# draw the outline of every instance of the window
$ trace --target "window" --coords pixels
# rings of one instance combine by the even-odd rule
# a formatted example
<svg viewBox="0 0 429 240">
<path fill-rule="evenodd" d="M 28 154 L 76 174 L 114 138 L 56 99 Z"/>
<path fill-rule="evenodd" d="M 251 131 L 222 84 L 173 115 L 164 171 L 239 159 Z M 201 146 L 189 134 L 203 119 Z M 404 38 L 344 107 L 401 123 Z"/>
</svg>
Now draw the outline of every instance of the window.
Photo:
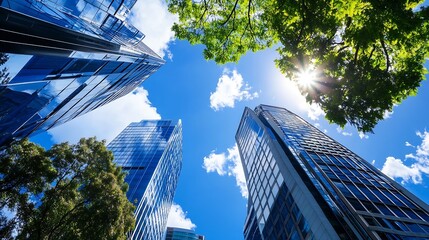
<svg viewBox="0 0 429 240">
<path fill-rule="evenodd" d="M 403 210 L 409 217 L 413 219 L 417 219 L 420 220 L 420 219 L 412 210 L 405 208 L 403 208 Z"/>
<path fill-rule="evenodd" d="M 389 206 L 390 209 L 394 212 L 396 216 L 400 217 L 404 217 L 404 218 L 408 217 L 400 210 L 401 209 L 395 206 Z"/>
<path fill-rule="evenodd" d="M 365 209 L 359 201 L 353 198 L 347 198 L 347 199 L 350 203 L 355 209 L 355 210 L 360 211 L 366 211 Z"/>
<path fill-rule="evenodd" d="M 336 186 L 341 192 L 344 196 L 349 198 L 353 197 L 350 191 L 346 188 L 342 182 L 340 182 L 334 181 L 334 183 Z"/>
<path fill-rule="evenodd" d="M 363 217 L 365 221 L 366 221 L 368 226 L 379 226 L 379 224 L 376 220 L 371 217 L 367 216 L 365 216 Z"/>
<path fill-rule="evenodd" d="M 395 215 L 384 205 L 382 204 L 377 204 L 378 209 L 380 209 L 380 210 L 384 215 L 393 216 Z"/>
<path fill-rule="evenodd" d="M 350 190 L 356 197 L 360 199 L 364 199 L 364 200 L 366 199 L 364 195 L 359 191 L 357 187 L 356 188 L 353 184 L 349 183 L 346 183 L 347 186 Z"/>
<path fill-rule="evenodd" d="M 376 198 L 374 194 L 371 193 L 369 189 L 368 189 L 364 186 L 359 186 L 359 188 L 366 196 L 366 197 L 372 201 L 376 202 L 380 202 L 380 200 Z"/>
<path fill-rule="evenodd" d="M 408 227 L 412 232 L 421 233 L 425 233 L 425 232 L 418 224 L 412 223 L 406 223 L 406 224 Z"/>
<path fill-rule="evenodd" d="M 372 213 L 381 213 L 378 210 L 371 202 L 367 201 L 361 201 L 362 203 L 367 209 L 369 211 Z"/>
</svg>

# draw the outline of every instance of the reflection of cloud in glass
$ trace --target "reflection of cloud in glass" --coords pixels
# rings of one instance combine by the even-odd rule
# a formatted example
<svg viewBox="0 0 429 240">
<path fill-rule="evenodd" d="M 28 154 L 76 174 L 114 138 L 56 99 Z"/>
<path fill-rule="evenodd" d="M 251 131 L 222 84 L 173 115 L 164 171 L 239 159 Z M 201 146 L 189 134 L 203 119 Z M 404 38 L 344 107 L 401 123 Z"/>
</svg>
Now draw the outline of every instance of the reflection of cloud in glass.
<svg viewBox="0 0 429 240">
<path fill-rule="evenodd" d="M 47 89 L 52 96 L 57 96 L 53 99 L 58 103 L 60 103 L 66 99 L 69 95 L 71 93 L 81 85 L 78 82 L 74 81 L 74 78 L 70 79 L 68 79 L 56 80 L 50 81 L 50 83 Z"/>
<path fill-rule="evenodd" d="M 171 121 L 144 121 L 142 125 L 138 124 L 142 127 L 140 131 L 135 126 L 133 129 L 133 134 L 138 134 L 135 142 L 128 145 L 124 145 L 123 148 L 124 150 L 131 147 L 135 148 L 137 144 L 140 151 L 134 151 L 128 159 L 129 160 L 133 160 L 134 163 L 129 162 L 129 164 L 134 165 L 138 162 L 141 164 L 148 164 L 141 161 L 140 163 L 141 159 L 158 159 L 163 152 L 170 136 L 171 132 L 174 127 L 164 124 Z"/>
<path fill-rule="evenodd" d="M 91 4 L 86 4 L 86 5 L 83 10 L 81 14 L 80 15 L 81 18 L 86 19 L 90 21 L 92 21 L 92 20 L 97 12 L 98 9 L 96 8 Z"/>
<path fill-rule="evenodd" d="M 82 12 L 83 8 L 84 10 L 85 5 L 85 1 L 83 0 L 79 0 L 77 4 L 76 5 L 77 10 L 80 12 Z"/>
</svg>

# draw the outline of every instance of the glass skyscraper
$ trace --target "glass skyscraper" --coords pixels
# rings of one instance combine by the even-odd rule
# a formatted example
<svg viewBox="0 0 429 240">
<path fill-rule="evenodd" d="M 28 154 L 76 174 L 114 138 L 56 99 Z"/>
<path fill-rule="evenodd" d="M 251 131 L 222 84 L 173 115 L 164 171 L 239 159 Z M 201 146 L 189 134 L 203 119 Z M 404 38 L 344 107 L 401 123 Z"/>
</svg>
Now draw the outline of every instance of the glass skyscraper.
<svg viewBox="0 0 429 240">
<path fill-rule="evenodd" d="M 236 135 L 236 139 L 241 157 L 249 191 L 248 215 L 245 224 L 244 231 L 245 239 L 415 239 L 429 239 L 429 206 L 370 164 L 293 113 L 283 108 L 261 105 L 253 111 L 249 107 L 245 109 Z"/>
<path fill-rule="evenodd" d="M 186 229 L 173 227 L 167 227 L 166 236 L 165 240 L 203 240 L 205 239 L 204 236 L 196 234 L 194 231 Z"/>
<path fill-rule="evenodd" d="M 15 139 L 23 138 L 36 131 L 45 131 L 106 104 L 131 92 L 160 67 L 165 61 L 142 42 L 145 35 L 128 23 L 129 11 L 137 0 L 0 0 L 0 52 L 8 53 L 10 59 L 5 65 L 11 70 L 10 79 L 0 79 L 0 145 Z"/>
<path fill-rule="evenodd" d="M 106 147 L 113 152 L 115 163 L 128 173 L 125 180 L 129 185 L 129 189 L 127 193 L 127 198 L 136 205 L 135 214 L 136 226 L 133 232 L 129 234 L 129 239 L 157 240 L 161 240 L 165 233 L 168 216 L 172 203 L 182 165 L 182 127 L 180 119 L 176 125 L 170 121 L 162 120 L 158 121 L 154 120 L 148 121 L 144 121 L 132 123 L 128 126 Z"/>
</svg>

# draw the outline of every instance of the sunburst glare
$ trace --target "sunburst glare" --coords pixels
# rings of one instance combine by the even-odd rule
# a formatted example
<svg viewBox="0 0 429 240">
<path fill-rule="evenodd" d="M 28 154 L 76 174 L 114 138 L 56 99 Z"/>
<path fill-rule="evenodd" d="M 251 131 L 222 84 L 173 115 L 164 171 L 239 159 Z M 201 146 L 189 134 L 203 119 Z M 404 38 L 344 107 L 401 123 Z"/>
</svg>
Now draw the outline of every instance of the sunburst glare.
<svg viewBox="0 0 429 240">
<path fill-rule="evenodd" d="M 302 87 L 309 87 L 315 82 L 316 78 L 316 72 L 315 70 L 311 68 L 308 68 L 301 71 L 297 74 L 297 83 Z"/>
</svg>

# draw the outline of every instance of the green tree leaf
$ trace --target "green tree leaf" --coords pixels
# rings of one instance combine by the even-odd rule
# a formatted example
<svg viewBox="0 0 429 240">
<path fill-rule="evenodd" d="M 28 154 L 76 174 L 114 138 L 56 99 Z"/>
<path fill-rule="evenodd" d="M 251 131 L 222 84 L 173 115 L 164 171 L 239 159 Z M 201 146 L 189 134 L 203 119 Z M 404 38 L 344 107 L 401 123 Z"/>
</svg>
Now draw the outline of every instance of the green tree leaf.
<svg viewBox="0 0 429 240">
<path fill-rule="evenodd" d="M 300 90 L 309 103 L 315 103 L 322 107 L 328 120 L 343 126 L 347 123 L 355 126 L 359 131 L 370 132 L 387 111 L 391 111 L 393 107 L 409 96 L 415 95 L 426 71 L 422 65 L 429 54 L 429 34 L 428 23 L 429 11 L 427 7 L 414 8 L 424 0 L 401 0 L 397 1 L 381 0 L 314 0 L 310 1 L 300 0 L 229 0 L 223 1 L 205 0 L 201 1 L 183 0 L 169 0 L 169 11 L 179 15 L 180 22 L 172 26 L 178 38 L 188 40 L 193 44 L 205 44 L 204 55 L 206 59 L 213 59 L 218 63 L 235 62 L 248 51 L 258 51 L 279 42 L 277 66 L 292 81 L 299 82 L 300 73 L 310 67 L 317 72 L 317 80 L 309 86 L 300 86 Z"/>
<path fill-rule="evenodd" d="M 0 204 L 14 210 L 16 214 L 13 219 L 8 220 L 2 216 L 0 234 L 4 229 L 4 236 L 10 237 L 11 225 L 15 225 L 13 229 L 17 231 L 17 239 L 126 239 L 126 233 L 133 229 L 135 222 L 133 214 L 134 206 L 127 199 L 125 194 L 128 187 L 124 181 L 125 175 L 120 168 L 113 163 L 113 155 L 105 146 L 105 141 L 99 142 L 94 138 L 80 140 L 78 144 L 72 145 L 65 143 L 55 145 L 48 151 L 26 140 L 14 143 L 0 154 L 0 190 L 2 194 Z"/>
</svg>

